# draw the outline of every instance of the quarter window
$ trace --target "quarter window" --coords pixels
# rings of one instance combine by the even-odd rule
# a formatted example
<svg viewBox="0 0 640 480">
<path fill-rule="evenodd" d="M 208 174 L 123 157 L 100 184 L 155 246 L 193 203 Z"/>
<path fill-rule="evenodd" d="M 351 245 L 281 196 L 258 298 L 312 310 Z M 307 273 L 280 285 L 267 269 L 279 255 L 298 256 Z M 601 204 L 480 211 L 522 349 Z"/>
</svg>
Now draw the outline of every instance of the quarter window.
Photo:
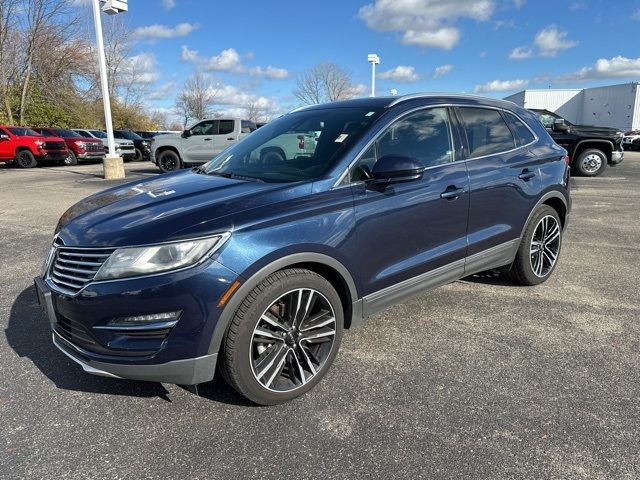
<svg viewBox="0 0 640 480">
<path fill-rule="evenodd" d="M 529 129 L 519 118 L 512 114 L 508 112 L 503 112 L 504 115 L 514 136 L 516 142 L 516 146 L 520 147 L 521 146 L 527 145 L 535 140 L 534 136 Z"/>
<path fill-rule="evenodd" d="M 460 108 L 460 113 L 462 118 L 466 134 L 471 158 L 489 155 L 512 150 L 515 146 L 514 139 L 507 125 L 498 110 L 479 108 L 466 108 Z"/>
<path fill-rule="evenodd" d="M 555 117 L 551 115 L 543 113 L 541 113 L 538 115 L 541 122 L 544 126 L 546 128 L 552 128 L 554 124 L 555 120 Z"/>
</svg>

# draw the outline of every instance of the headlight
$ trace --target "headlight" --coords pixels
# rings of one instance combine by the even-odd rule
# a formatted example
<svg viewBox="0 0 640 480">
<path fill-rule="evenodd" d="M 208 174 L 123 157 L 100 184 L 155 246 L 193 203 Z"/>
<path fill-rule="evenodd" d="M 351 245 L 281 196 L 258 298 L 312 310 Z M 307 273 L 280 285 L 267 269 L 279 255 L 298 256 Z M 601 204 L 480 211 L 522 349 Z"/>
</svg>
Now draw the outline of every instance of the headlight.
<svg viewBox="0 0 640 480">
<path fill-rule="evenodd" d="M 202 239 L 144 247 L 121 248 L 115 251 L 100 268 L 94 280 L 103 280 L 144 275 L 163 272 L 189 267 L 198 263 L 223 245 L 230 235 L 229 233 Z"/>
</svg>

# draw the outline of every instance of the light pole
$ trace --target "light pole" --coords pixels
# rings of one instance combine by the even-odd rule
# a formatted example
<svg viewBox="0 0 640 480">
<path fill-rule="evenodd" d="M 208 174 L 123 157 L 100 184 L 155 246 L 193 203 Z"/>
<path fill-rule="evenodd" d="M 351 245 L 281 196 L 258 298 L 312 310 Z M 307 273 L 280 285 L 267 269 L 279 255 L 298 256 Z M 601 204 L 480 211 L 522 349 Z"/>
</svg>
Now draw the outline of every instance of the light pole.
<svg viewBox="0 0 640 480">
<path fill-rule="evenodd" d="M 127 0 L 92 0 L 92 4 L 96 37 L 101 86 L 105 119 L 105 125 L 107 133 L 108 149 L 107 155 L 103 161 L 103 171 L 105 179 L 120 179 L 125 177 L 123 161 L 121 157 L 116 155 L 111 113 L 105 53 L 100 15 L 100 3 L 104 3 L 102 10 L 106 13 L 112 15 L 122 12 L 128 11 L 128 7 Z"/>
<path fill-rule="evenodd" d="M 380 63 L 380 59 L 378 55 L 376 54 L 369 54 L 368 57 L 368 62 L 371 63 L 372 67 L 371 89 L 371 97 L 375 97 L 375 73 L 376 65 Z"/>
</svg>

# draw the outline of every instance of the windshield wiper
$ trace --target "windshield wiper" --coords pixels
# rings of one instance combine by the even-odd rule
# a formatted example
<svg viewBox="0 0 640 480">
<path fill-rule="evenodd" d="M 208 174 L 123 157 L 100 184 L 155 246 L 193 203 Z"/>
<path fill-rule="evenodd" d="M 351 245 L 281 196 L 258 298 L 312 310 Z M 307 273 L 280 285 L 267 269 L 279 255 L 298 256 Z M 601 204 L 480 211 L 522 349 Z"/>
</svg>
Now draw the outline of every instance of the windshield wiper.
<svg viewBox="0 0 640 480">
<path fill-rule="evenodd" d="M 202 174 L 206 174 L 207 173 L 205 169 L 201 166 L 196 166 L 191 169 L 194 173 Z"/>
<path fill-rule="evenodd" d="M 210 172 L 205 172 L 209 175 L 214 175 L 226 178 L 241 180 L 259 182 L 264 184 L 264 180 L 256 177 L 246 176 L 233 173 L 212 171 Z"/>
</svg>

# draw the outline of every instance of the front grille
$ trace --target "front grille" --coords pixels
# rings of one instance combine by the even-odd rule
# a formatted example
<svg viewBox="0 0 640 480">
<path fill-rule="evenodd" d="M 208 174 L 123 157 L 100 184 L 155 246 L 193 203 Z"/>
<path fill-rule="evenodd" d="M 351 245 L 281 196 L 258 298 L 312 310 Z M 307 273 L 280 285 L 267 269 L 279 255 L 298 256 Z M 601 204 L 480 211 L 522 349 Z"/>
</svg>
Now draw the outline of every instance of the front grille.
<svg viewBox="0 0 640 480">
<path fill-rule="evenodd" d="M 95 346 L 96 342 L 92 336 L 82 324 L 65 317 L 59 316 L 55 325 L 57 332 L 67 340 L 82 347 L 88 347 Z"/>
<path fill-rule="evenodd" d="M 43 147 L 44 149 L 49 150 L 62 150 L 66 149 L 66 145 L 64 142 L 60 141 L 47 141 L 49 142 L 44 142 Z"/>
<path fill-rule="evenodd" d="M 84 148 L 88 151 L 97 152 L 103 152 L 104 148 L 102 144 L 103 143 L 86 143 L 86 147 Z"/>
<path fill-rule="evenodd" d="M 114 249 L 96 249 L 65 247 L 57 247 L 49 274 L 51 281 L 59 287 L 74 294 L 78 292 L 94 279 L 97 272 L 110 255 L 116 250 Z"/>
</svg>

